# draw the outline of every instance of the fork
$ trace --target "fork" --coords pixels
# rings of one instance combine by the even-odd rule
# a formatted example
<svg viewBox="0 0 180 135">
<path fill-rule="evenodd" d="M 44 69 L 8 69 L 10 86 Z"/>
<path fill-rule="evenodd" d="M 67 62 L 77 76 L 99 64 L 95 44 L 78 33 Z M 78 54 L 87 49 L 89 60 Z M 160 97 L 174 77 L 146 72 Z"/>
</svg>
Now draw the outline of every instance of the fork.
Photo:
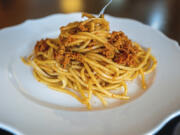
<svg viewBox="0 0 180 135">
<path fill-rule="evenodd" d="M 109 0 L 109 1 L 101 10 L 98 16 L 99 17 L 103 14 L 104 14 L 105 9 L 111 4 L 112 0 Z"/>
</svg>

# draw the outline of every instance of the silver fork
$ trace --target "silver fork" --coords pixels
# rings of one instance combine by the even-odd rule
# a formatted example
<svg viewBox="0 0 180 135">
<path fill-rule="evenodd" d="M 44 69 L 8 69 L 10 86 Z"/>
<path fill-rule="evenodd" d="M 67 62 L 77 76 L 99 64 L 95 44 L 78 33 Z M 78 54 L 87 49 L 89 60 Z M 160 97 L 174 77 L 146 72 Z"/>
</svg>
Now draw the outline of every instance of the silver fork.
<svg viewBox="0 0 180 135">
<path fill-rule="evenodd" d="M 104 14 L 105 9 L 111 4 L 112 0 L 109 0 L 109 1 L 101 10 L 98 16 L 99 17 L 103 14 Z"/>
</svg>

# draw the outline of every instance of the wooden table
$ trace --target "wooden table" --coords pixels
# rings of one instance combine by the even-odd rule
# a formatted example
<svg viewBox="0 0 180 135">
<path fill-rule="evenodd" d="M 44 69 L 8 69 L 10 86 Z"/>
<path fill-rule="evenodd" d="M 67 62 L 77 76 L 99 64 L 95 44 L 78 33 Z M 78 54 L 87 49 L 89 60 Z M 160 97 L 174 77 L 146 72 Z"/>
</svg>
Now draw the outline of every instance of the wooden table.
<svg viewBox="0 0 180 135">
<path fill-rule="evenodd" d="M 152 27 L 161 31 L 169 37 L 180 42 L 180 0 L 113 0 L 113 3 L 107 8 L 106 13 L 114 16 L 130 18 L 138 20 Z M 40 18 L 52 14 L 56 13 L 60 13 L 81 12 L 98 13 L 108 0 L 0 0 L 0 28 L 3 28 L 21 23 L 27 19 Z M 158 134 L 171 134 L 167 131 L 169 131 L 170 127 L 174 127 L 175 125 L 171 124 L 164 129 Z M 179 118 L 176 118 L 176 124 L 179 120 Z"/>
<path fill-rule="evenodd" d="M 113 0 L 113 3 L 107 8 L 106 13 L 114 16 L 132 18 L 140 21 L 151 26 L 152 27 L 161 31 L 169 37 L 176 40 L 180 42 L 180 0 Z M 81 11 L 92 13 L 98 13 L 108 0 L 0 0 L 0 28 L 2 28 L 21 23 L 22 22 L 27 19 L 38 18 L 46 16 L 51 14 L 58 13 L 82 12 Z"/>
</svg>

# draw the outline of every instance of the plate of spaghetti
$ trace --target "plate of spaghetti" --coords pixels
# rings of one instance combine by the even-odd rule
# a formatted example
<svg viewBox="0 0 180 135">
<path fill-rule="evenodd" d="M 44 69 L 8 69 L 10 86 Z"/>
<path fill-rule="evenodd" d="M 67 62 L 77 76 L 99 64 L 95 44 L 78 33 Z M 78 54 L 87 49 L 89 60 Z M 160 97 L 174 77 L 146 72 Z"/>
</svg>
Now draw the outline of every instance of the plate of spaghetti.
<svg viewBox="0 0 180 135">
<path fill-rule="evenodd" d="M 4 79 L 1 78 L 1 102 L 0 104 L 3 109 L 0 121 L 3 125 L 14 127 L 14 131 L 20 134 L 90 134 L 97 134 L 101 135 L 108 134 L 136 134 L 155 133 L 164 124 L 173 116 L 179 115 L 179 111 L 180 103 L 177 96 L 180 94 L 178 81 L 180 77 L 177 72 L 180 68 L 180 62 L 174 60 L 180 58 L 179 46 L 176 42 L 168 38 L 161 33 L 143 24 L 133 20 L 113 17 L 108 15 L 97 17 L 94 15 L 86 13 L 74 13 L 72 14 L 58 14 L 35 20 L 29 20 L 17 26 L 0 30 L 1 39 L 0 44 L 3 45 L 0 55 L 2 60 L 2 75 Z M 10 118 L 4 115 L 2 115 L 8 112 L 12 117 Z M 27 118 L 24 113 L 29 114 Z M 15 113 L 10 114 L 15 109 Z M 27 127 L 31 126 L 31 130 Z"/>
</svg>

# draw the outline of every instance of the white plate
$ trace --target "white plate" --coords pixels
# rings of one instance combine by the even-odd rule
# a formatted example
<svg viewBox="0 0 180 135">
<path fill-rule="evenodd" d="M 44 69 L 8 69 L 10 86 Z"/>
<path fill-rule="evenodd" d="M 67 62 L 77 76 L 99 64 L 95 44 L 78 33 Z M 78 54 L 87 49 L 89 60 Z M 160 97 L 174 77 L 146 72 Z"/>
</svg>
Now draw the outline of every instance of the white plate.
<svg viewBox="0 0 180 135">
<path fill-rule="evenodd" d="M 154 81 L 151 86 L 145 93 L 134 100 L 123 105 L 112 108 L 100 110 L 84 111 L 76 101 L 69 97 L 60 93 L 47 89 L 46 86 L 39 84 L 32 76 L 30 68 L 22 64 L 19 59 L 20 56 L 29 54 L 33 47 L 35 42 L 41 38 L 52 37 L 57 36 L 59 27 L 74 21 L 80 20 L 81 13 L 76 13 L 72 14 L 59 14 L 53 15 L 37 20 L 29 20 L 19 25 L 0 30 L 0 77 L 0 126 L 21 134 L 32 135 L 47 135 L 51 134 L 56 135 L 60 134 L 65 135 L 71 134 L 78 135 L 91 135 L 95 134 L 102 135 L 107 135 L 111 134 L 116 135 L 122 134 L 131 135 L 136 135 L 148 133 L 150 134 L 155 132 L 169 120 L 173 117 L 180 115 L 180 101 L 179 97 L 180 93 L 179 87 L 180 73 L 179 71 L 180 67 L 180 51 L 178 43 L 168 38 L 161 33 L 143 24 L 133 20 L 127 19 L 117 18 L 106 15 L 106 19 L 110 22 L 111 30 L 123 30 L 129 37 L 129 38 L 139 43 L 145 47 L 150 47 L 154 56 L 158 59 L 158 64 Z M 135 85 L 129 89 L 133 90 Z M 79 106 L 80 110 L 76 110 Z"/>
</svg>

